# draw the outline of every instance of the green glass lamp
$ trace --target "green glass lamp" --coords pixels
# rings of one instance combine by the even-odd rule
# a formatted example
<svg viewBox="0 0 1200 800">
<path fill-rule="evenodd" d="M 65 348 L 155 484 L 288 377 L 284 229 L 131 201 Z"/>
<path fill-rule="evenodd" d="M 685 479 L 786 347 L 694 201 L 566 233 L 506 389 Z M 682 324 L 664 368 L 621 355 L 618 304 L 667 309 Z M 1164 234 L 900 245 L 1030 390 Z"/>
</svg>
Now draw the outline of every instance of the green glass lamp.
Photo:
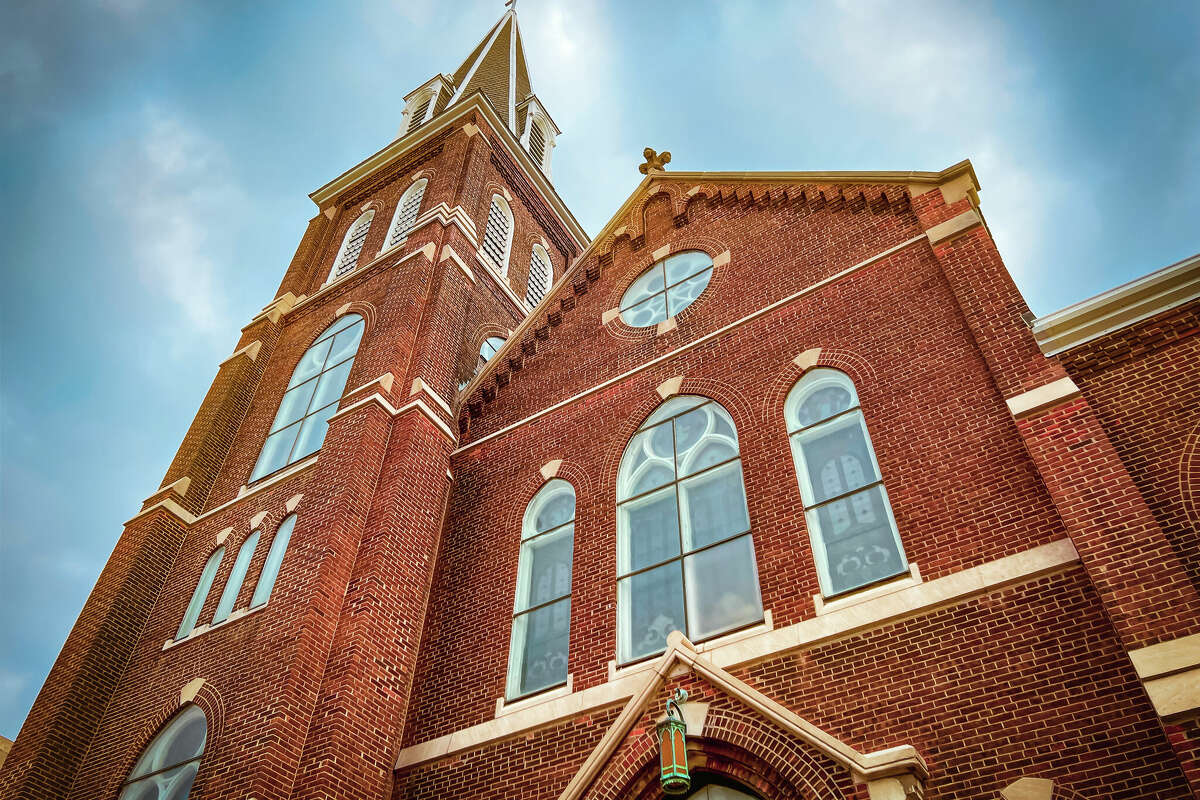
<svg viewBox="0 0 1200 800">
<path fill-rule="evenodd" d="M 666 717 L 655 726 L 660 746 L 660 780 L 664 793 L 672 796 L 685 794 L 691 787 L 690 775 L 688 771 L 685 734 L 686 726 L 682 716 L 680 705 L 687 700 L 687 692 L 680 688 L 666 702 Z"/>
</svg>

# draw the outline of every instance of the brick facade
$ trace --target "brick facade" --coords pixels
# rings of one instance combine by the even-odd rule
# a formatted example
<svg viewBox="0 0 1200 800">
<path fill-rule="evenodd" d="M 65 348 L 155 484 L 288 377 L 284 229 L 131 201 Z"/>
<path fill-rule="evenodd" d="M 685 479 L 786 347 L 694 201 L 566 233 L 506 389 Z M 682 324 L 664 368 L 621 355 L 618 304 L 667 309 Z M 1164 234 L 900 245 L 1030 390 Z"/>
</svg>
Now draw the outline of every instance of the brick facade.
<svg viewBox="0 0 1200 800">
<path fill-rule="evenodd" d="M 697 786 L 716 779 L 768 798 L 996 798 L 1023 778 L 1052 782 L 1055 797 L 1187 798 L 1199 790 L 1197 708 L 1164 710 L 1162 686 L 1189 676 L 1177 645 L 1200 633 L 1200 416 L 1200 308 L 1186 302 L 1048 357 L 1022 318 L 1028 311 L 981 219 L 969 163 L 939 173 L 839 174 L 650 173 L 591 243 L 520 147 L 486 91 L 438 106 L 435 118 L 313 195 L 318 207 L 271 303 L 242 330 L 233 356 L 222 365 L 161 485 L 127 526 L 0 773 L 0 798 L 114 798 L 149 739 L 187 702 L 205 711 L 208 741 L 190 798 L 635 798 L 659 796 L 654 728 L 670 689 L 690 690 L 689 759 Z M 661 660 L 617 668 L 617 476 L 625 444 L 669 394 L 694 394 L 720 402 L 736 425 L 764 621 L 744 631 L 672 649 Z M 822 598 L 783 410 L 788 390 L 812 367 L 841 370 L 854 382 L 911 573 L 841 598 Z M 576 495 L 567 686 L 519 702 L 504 701 L 523 511 L 549 476 L 570 482 Z M 251 483 L 251 472 L 301 354 L 344 313 L 362 315 L 366 330 L 320 452 Z M 632 328 L 613 313 L 630 284 L 665 253 L 702 250 L 716 265 L 708 288 L 667 326 Z M 507 196 L 515 222 L 506 276 L 477 256 L 493 193 Z M 254 529 L 262 532 L 231 618 L 208 626 L 238 549 Z M 277 528 L 294 511 L 298 518 L 269 603 L 248 608 Z M 400 247 L 381 253 L 398 199 L 417 178 L 428 180 L 416 225 Z M 221 542 L 226 552 L 192 635 L 173 640 L 207 558 Z M 522 303 L 533 244 L 550 251 L 557 288 L 532 312 Z M 371 207 L 376 211 L 355 271 L 326 283 L 350 224 Z M 490 335 L 510 342 L 476 375 L 479 345 Z M 1070 377 L 1078 389 L 1030 403 Z"/>
</svg>

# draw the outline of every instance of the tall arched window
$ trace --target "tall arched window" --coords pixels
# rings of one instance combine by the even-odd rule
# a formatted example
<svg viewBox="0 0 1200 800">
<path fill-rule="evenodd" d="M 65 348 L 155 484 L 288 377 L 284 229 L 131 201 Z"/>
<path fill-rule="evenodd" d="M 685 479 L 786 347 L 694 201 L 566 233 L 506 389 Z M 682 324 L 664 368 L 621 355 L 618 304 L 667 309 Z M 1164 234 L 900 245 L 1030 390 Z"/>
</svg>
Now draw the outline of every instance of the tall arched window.
<svg viewBox="0 0 1200 800">
<path fill-rule="evenodd" d="M 227 619 L 234 608 L 248 569 L 261 534 L 256 529 L 245 541 L 239 549 L 229 576 L 227 579 L 212 621 L 214 625 Z"/>
<path fill-rule="evenodd" d="M 496 194 L 492 196 L 482 247 L 483 251 L 502 275 L 506 276 L 513 232 L 513 218 L 509 204 L 502 195 Z"/>
<path fill-rule="evenodd" d="M 763 615 L 737 436 L 732 419 L 722 406 L 703 397 L 682 395 L 670 399 L 649 416 L 627 445 L 618 474 L 618 652 L 620 662 L 628 662 L 663 651 L 669 631 L 678 629 L 695 642 L 760 621 Z"/>
<path fill-rule="evenodd" d="M 400 244 L 406 239 L 418 215 L 427 183 L 426 179 L 422 178 L 414 182 L 405 192 L 399 201 L 383 249 L 387 250 Z"/>
<path fill-rule="evenodd" d="M 527 286 L 526 303 L 531 307 L 536 306 L 544 297 L 552 282 L 552 270 L 549 255 L 543 246 L 539 244 L 534 244 L 532 249 Z"/>
<path fill-rule="evenodd" d="M 815 368 L 806 373 L 794 386 L 785 401 L 785 416 L 822 592 L 826 596 L 836 595 L 907 572 L 907 563 L 853 382 L 842 372 L 827 368 Z"/>
<path fill-rule="evenodd" d="M 278 575 L 297 517 L 293 514 L 285 518 L 277 530 L 258 580 L 251 601 L 251 607 L 257 607 L 268 602 Z"/>
<path fill-rule="evenodd" d="M 250 477 L 251 482 L 276 471 L 318 450 L 323 443 L 329 418 L 334 414 L 345 387 L 365 326 L 363 318 L 357 314 L 347 314 L 334 322 L 303 355 L 294 371 L 256 465 Z"/>
<path fill-rule="evenodd" d="M 210 590 L 224 552 L 224 546 L 219 546 L 208 558 L 195 588 L 177 632 L 176 639 L 181 639 L 189 635 L 194 628 Z"/>
<path fill-rule="evenodd" d="M 361 214 L 349 228 L 344 238 L 327 282 L 331 282 L 354 270 L 357 264 L 374 215 L 374 210 L 368 210 Z"/>
<path fill-rule="evenodd" d="M 571 584 L 575 506 L 575 491 L 569 482 L 555 478 L 545 484 L 530 503 L 523 519 L 506 696 L 511 699 L 563 684 L 567 679 Z"/>
<path fill-rule="evenodd" d="M 480 348 L 478 362 L 475 371 L 476 375 L 504 344 L 507 340 L 501 337 L 494 336 L 486 338 Z"/>
<path fill-rule="evenodd" d="M 207 739 L 207 722 L 203 710 L 195 704 L 188 704 L 171 719 L 149 743 L 124 782 L 119 800 L 186 800 L 200 765 Z"/>
</svg>

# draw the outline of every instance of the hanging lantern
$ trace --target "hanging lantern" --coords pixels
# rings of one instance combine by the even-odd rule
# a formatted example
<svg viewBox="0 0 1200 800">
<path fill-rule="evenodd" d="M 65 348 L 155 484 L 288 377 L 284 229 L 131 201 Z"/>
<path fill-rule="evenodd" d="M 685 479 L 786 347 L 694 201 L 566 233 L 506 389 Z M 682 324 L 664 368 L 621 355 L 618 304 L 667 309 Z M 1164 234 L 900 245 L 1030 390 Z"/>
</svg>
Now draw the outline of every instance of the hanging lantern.
<svg viewBox="0 0 1200 800">
<path fill-rule="evenodd" d="M 669 795 L 682 795 L 688 791 L 691 784 L 688 770 L 685 735 L 686 725 L 683 720 L 680 704 L 687 700 L 687 692 L 678 688 L 673 696 L 666 701 L 666 717 L 656 725 L 656 729 L 660 746 L 660 781 L 664 792 Z"/>
</svg>

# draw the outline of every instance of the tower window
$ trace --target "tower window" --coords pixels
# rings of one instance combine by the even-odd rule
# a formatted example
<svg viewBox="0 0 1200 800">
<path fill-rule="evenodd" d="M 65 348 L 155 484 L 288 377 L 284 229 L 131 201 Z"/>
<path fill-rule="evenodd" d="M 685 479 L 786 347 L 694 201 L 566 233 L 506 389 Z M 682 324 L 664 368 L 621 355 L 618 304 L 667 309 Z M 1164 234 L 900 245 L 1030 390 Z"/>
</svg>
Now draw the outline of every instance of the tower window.
<svg viewBox="0 0 1200 800">
<path fill-rule="evenodd" d="M 822 593 L 826 596 L 836 595 L 905 573 L 907 562 L 853 383 L 843 372 L 827 368 L 809 370 L 790 391 L 785 403 L 785 415 Z"/>
<path fill-rule="evenodd" d="M 186 800 L 200 765 L 207 739 L 207 721 L 203 710 L 195 704 L 188 704 L 172 718 L 169 722 L 149 743 L 124 782 L 119 800 Z"/>
<path fill-rule="evenodd" d="M 398 245 L 406 239 L 418 215 L 427 183 L 426 179 L 422 178 L 414 182 L 405 192 L 398 203 L 384 248 L 389 249 Z"/>
<path fill-rule="evenodd" d="M 513 231 L 513 222 L 512 213 L 508 203 L 501 195 L 495 194 L 491 200 L 482 249 L 495 267 L 502 275 L 506 275 Z"/>
<path fill-rule="evenodd" d="M 258 607 L 268 602 L 278 575 L 297 518 L 294 514 L 285 518 L 277 530 L 255 588 L 251 601 L 251 607 Z"/>
<path fill-rule="evenodd" d="M 328 419 L 334 414 L 345 388 L 365 326 L 363 318 L 356 314 L 347 314 L 334 322 L 302 356 L 293 373 L 250 479 L 255 481 L 311 454 L 320 448 L 326 433 Z"/>
<path fill-rule="evenodd" d="M 224 545 L 212 552 L 206 562 L 176 634 L 176 639 L 182 639 L 188 636 L 194 628 L 204 605 L 224 554 Z"/>
<path fill-rule="evenodd" d="M 551 284 L 552 270 L 550 264 L 549 256 L 544 247 L 539 244 L 535 244 L 532 249 L 526 297 L 526 303 L 531 307 L 535 306 L 543 299 Z"/>
<path fill-rule="evenodd" d="M 475 371 L 477 374 L 491 358 L 504 345 L 506 338 L 492 336 L 486 339 L 480 347 L 478 363 Z"/>
<path fill-rule="evenodd" d="M 261 534 L 256 529 L 246 540 L 239 549 L 238 553 L 224 588 L 212 621 L 214 625 L 227 619 L 233 610 L 258 543 Z"/>
<path fill-rule="evenodd" d="M 530 503 L 523 518 L 507 686 L 507 696 L 511 699 L 563 684 L 567 679 L 571 585 L 575 507 L 575 493 L 572 485 L 560 478 L 546 483 Z"/>
<path fill-rule="evenodd" d="M 760 621 L 763 615 L 737 436 L 732 419 L 722 406 L 703 397 L 683 395 L 668 399 L 643 423 L 628 444 L 621 461 L 617 484 L 618 658 L 623 664 L 663 651 L 669 632 L 679 629 L 695 642 Z"/>
<path fill-rule="evenodd" d="M 710 281 L 713 267 L 712 259 L 703 251 L 681 251 L 656 263 L 638 277 L 625 292 L 620 303 L 620 316 L 625 323 L 634 327 L 645 327 L 654 325 L 676 315 L 698 298 Z"/>
<path fill-rule="evenodd" d="M 426 94 L 414 110 L 409 120 L 407 132 L 413 131 L 424 122 L 433 98 L 432 95 Z"/>
<path fill-rule="evenodd" d="M 546 143 L 545 135 L 541 123 L 534 121 L 530 123 L 529 142 L 529 151 L 536 164 L 540 167 L 544 164 Z"/>
<path fill-rule="evenodd" d="M 374 215 L 374 210 L 368 210 L 359 216 L 347 231 L 327 283 L 331 282 L 353 271 L 356 267 Z"/>
</svg>

